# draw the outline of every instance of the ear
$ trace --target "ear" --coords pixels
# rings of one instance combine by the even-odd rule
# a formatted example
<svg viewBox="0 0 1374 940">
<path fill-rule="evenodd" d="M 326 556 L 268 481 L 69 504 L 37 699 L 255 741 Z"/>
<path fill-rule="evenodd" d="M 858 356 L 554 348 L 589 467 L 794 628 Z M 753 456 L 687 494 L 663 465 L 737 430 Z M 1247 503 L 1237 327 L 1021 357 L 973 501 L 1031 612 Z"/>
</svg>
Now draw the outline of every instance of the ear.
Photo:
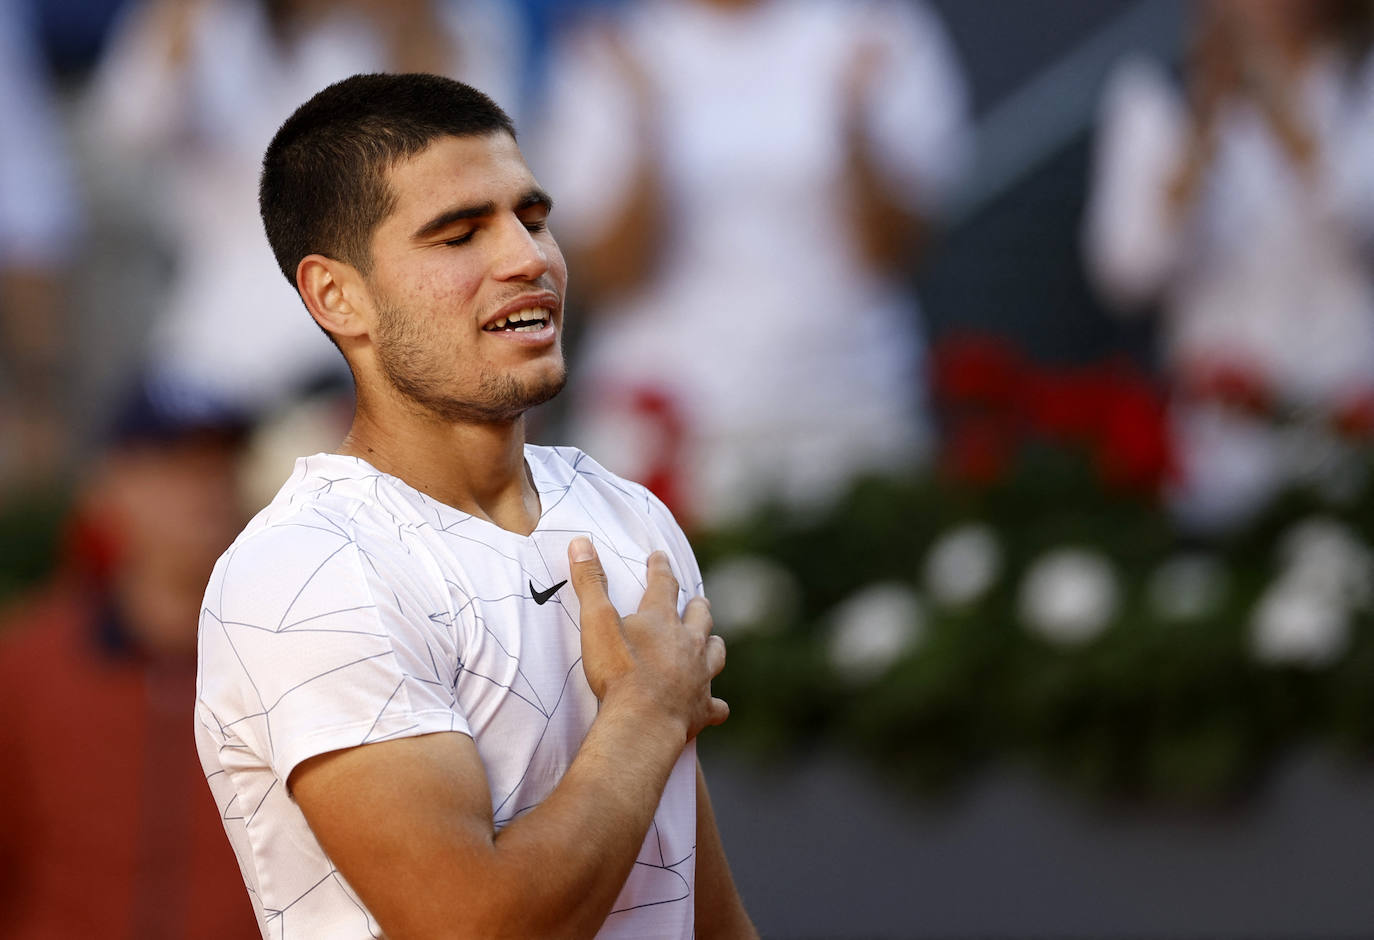
<svg viewBox="0 0 1374 940">
<path fill-rule="evenodd" d="M 365 288 L 361 277 L 355 268 L 347 263 L 312 253 L 301 260 L 296 273 L 297 288 L 310 314 L 323 329 L 339 339 L 358 337 L 367 333 L 370 326 Z"/>
</svg>

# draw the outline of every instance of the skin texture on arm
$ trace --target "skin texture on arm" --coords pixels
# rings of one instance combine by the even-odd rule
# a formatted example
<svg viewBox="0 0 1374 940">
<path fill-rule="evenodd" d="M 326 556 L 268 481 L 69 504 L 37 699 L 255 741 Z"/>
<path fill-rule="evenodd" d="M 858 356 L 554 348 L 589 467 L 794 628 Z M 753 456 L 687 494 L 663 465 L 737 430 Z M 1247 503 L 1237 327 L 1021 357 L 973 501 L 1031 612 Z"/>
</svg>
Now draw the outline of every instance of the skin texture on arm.
<svg viewBox="0 0 1374 940">
<path fill-rule="evenodd" d="M 693 599 L 680 620 L 676 608 L 677 586 L 663 553 L 650 556 L 647 591 L 637 613 L 621 620 L 608 599 L 604 572 L 585 538 L 570 546 L 572 580 L 581 605 L 583 668 L 601 707 L 571 766 L 544 803 L 495 832 L 487 780 L 475 743 L 463 734 L 443 733 L 378 743 L 318 756 L 301 764 L 291 776 L 291 791 L 321 844 L 392 940 L 457 937 L 588 937 L 600 929 L 631 869 L 672 768 L 686 744 L 705 726 L 724 722 L 729 708 L 710 694 L 710 682 L 724 664 L 724 644 L 710 633 L 712 624 L 705 600 Z"/>
<path fill-rule="evenodd" d="M 873 93 L 877 74 L 884 65 L 885 49 L 873 42 L 859 47 L 844 78 L 846 178 L 850 197 L 851 222 L 860 255 L 872 270 L 884 275 L 898 274 L 917 261 L 926 248 L 930 235 L 930 224 L 926 218 L 894 197 L 891 182 L 885 178 L 873 154 L 864 121 L 866 102 Z"/>
<path fill-rule="evenodd" d="M 731 875 L 716 823 L 703 773 L 697 765 L 697 850 L 695 904 L 695 934 L 701 940 L 757 940 L 758 934 L 748 916 Z"/>
<path fill-rule="evenodd" d="M 660 104 L 648 71 L 617 33 L 608 28 L 598 39 L 617 70 L 633 103 L 634 136 L 638 144 L 633 172 L 616 214 L 603 228 L 600 236 L 579 247 L 573 259 L 583 291 L 589 300 L 596 301 L 634 290 L 646 282 L 653 273 L 664 243 L 668 210 L 660 167 L 662 163 L 660 135 L 655 116 Z"/>
</svg>

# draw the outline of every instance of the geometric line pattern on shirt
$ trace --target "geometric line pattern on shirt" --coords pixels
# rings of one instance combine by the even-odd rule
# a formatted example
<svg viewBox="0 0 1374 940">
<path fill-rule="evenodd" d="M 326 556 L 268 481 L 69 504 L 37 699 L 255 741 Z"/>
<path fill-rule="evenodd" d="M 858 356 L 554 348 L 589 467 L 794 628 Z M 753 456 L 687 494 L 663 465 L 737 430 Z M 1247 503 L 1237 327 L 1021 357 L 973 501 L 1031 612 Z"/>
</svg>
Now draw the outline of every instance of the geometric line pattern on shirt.
<svg viewBox="0 0 1374 940">
<path fill-rule="evenodd" d="M 390 547 L 411 556 L 430 539 L 455 543 L 458 557 L 487 552 L 521 573 L 520 582 L 553 583 L 545 542 L 529 539 L 524 557 L 506 548 L 510 533 L 414 491 L 427 513 L 402 519 L 389 509 L 380 488 L 385 476 L 359 461 L 361 474 L 331 474 L 316 481 L 314 494 L 355 493 L 364 486 L 371 500 L 347 496 L 353 506 L 335 501 L 327 513 L 318 505 L 298 505 L 309 496 L 302 487 L 274 509 L 266 524 L 324 538 L 323 555 L 279 608 L 275 628 L 241 618 L 224 619 L 224 589 L 235 566 L 237 543 L 223 558 L 224 575 L 219 582 L 218 610 L 203 609 L 203 625 L 231 653 L 256 701 L 256 710 L 232 716 L 209 715 L 222 753 L 250 750 L 239 736 L 238 728 L 259 727 L 269 754 L 275 754 L 274 713 L 293 695 L 327 678 L 372 661 L 396 657 L 396 651 L 388 648 L 333 663 L 266 692 L 257 681 L 241 642 L 251 636 L 333 634 L 388 641 L 386 629 L 361 629 L 359 616 L 378 609 L 378 597 L 365 604 L 354 599 L 324 611 L 318 597 L 306 608 L 301 603 L 318 578 L 351 551 L 370 576 L 362 579 L 365 590 L 388 590 L 393 610 L 406 611 L 441 632 L 416 631 L 422 638 L 398 666 L 400 675 L 375 713 L 360 743 L 405 735 L 419 725 L 390 725 L 373 737 L 408 680 L 441 691 L 452 708 L 463 677 L 493 685 L 536 712 L 538 734 L 522 772 L 501 794 L 494 793 L 493 823 L 500 828 L 538 803 L 506 811 L 511 799 L 521 791 L 582 662 L 575 647 L 559 682 L 545 672 L 542 686 L 531 679 L 520 660 L 487 621 L 505 606 L 534 604 L 524 590 L 483 596 L 444 578 L 449 600 L 443 608 L 416 610 L 400 593 L 376 556 L 351 533 L 357 517 L 365 510 L 393 526 Z M 542 512 L 536 531 L 553 545 L 559 536 L 592 535 L 610 576 L 624 578 L 645 589 L 643 555 L 620 550 L 618 538 L 607 531 L 597 514 L 583 512 L 574 528 L 559 527 L 555 521 L 584 478 L 593 478 L 640 506 L 646 518 L 654 516 L 651 498 L 643 488 L 628 489 L 616 478 L 583 467 L 584 453 L 555 448 L 573 473 L 558 481 L 534 472 Z M 636 859 L 636 870 L 655 871 L 678 888 L 651 891 L 659 899 L 629 906 L 614 913 L 683 900 L 690 896 L 690 880 L 676 870 L 693 856 L 666 863 L 656 817 L 653 821 L 657 862 Z M 457 648 L 436 649 L 435 639 L 455 636 L 460 618 L 489 641 L 485 655 L 505 658 L 502 677 L 485 674 Z M 367 914 L 333 870 L 289 903 L 263 912 L 283 931 L 287 912 L 323 886 L 335 882 L 366 920 Z M 251 822 L 281 787 L 275 779 L 256 799 L 250 811 L 232 794 L 220 813 L 225 821 Z M 550 601 L 567 628 L 580 632 L 580 624 L 557 594 Z M 699 583 L 681 586 L 682 595 L 700 591 Z M 308 475 L 310 460 L 300 465 Z"/>
</svg>

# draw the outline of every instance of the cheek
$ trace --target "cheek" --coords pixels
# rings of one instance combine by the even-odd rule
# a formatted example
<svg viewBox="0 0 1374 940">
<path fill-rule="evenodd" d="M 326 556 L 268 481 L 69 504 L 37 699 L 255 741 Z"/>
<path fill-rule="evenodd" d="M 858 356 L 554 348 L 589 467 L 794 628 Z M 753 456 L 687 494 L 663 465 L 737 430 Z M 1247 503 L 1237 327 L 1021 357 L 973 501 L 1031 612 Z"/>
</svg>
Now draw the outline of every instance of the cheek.
<svg viewBox="0 0 1374 940">
<path fill-rule="evenodd" d="M 479 281 L 466 276 L 463 272 L 443 269 L 422 271 L 411 283 L 405 285 L 403 298 L 406 308 L 415 312 L 422 319 L 437 319 L 441 321 L 461 312 L 462 307 L 471 302 Z"/>
<path fill-rule="evenodd" d="M 568 278 L 567 266 L 563 255 L 556 241 L 550 236 L 546 250 L 546 256 L 549 267 L 549 275 L 554 281 L 560 294 L 564 294 Z"/>
<path fill-rule="evenodd" d="M 450 317 L 471 301 L 481 286 L 481 277 L 470 266 L 454 263 L 453 259 L 437 254 L 423 264 L 410 266 L 408 270 L 398 273 L 385 293 L 393 306 L 421 321 L 436 317 Z"/>
</svg>

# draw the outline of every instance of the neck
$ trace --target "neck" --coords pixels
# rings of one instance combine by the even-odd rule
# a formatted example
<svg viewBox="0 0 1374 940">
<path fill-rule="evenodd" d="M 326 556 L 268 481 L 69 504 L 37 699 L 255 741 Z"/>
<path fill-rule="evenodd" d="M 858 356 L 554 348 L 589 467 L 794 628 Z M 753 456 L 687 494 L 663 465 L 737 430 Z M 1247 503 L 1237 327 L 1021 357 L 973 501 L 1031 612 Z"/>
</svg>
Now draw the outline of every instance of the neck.
<svg viewBox="0 0 1374 940">
<path fill-rule="evenodd" d="M 360 395 L 356 417 L 339 453 L 362 458 L 379 470 L 389 474 L 442 503 L 522 535 L 531 534 L 541 515 L 539 498 L 524 464 L 525 420 L 523 415 L 504 422 L 458 423 L 412 414 L 401 420 L 375 414 Z"/>
</svg>

